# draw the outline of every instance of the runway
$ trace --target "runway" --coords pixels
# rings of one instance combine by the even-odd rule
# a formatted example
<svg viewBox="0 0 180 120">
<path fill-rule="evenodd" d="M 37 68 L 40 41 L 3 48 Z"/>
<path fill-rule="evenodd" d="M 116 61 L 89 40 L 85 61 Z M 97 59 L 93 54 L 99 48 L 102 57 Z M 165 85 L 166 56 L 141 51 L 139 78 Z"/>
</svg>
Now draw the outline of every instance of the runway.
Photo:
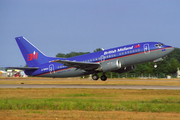
<svg viewBox="0 0 180 120">
<path fill-rule="evenodd" d="M 14 84 L 8 84 L 10 85 L 4 84 L 6 85 L 1 84 L 0 87 L 1 88 L 84 88 L 99 89 L 147 89 L 162 90 L 180 90 L 180 86 L 154 86 L 138 85 L 76 85 L 72 84 L 74 85 L 68 84 L 63 85 L 57 84 L 59 85 L 52 84 L 54 85 L 40 84 L 18 84 L 20 85 Z"/>
</svg>

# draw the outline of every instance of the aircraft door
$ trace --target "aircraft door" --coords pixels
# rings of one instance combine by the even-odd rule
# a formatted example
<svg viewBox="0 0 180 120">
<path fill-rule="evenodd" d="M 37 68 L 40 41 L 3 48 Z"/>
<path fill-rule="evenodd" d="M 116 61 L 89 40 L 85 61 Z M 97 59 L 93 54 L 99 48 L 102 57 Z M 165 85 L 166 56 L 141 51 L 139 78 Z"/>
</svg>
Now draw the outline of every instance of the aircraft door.
<svg viewBox="0 0 180 120">
<path fill-rule="evenodd" d="M 50 64 L 49 66 L 49 70 L 50 74 L 54 72 L 54 64 Z"/>
<path fill-rule="evenodd" d="M 100 57 L 102 62 L 105 60 L 105 56 L 104 55 L 100 55 L 102 56 Z"/>
<path fill-rule="evenodd" d="M 150 52 L 149 44 L 144 44 L 144 52 L 145 54 L 149 54 Z"/>
</svg>

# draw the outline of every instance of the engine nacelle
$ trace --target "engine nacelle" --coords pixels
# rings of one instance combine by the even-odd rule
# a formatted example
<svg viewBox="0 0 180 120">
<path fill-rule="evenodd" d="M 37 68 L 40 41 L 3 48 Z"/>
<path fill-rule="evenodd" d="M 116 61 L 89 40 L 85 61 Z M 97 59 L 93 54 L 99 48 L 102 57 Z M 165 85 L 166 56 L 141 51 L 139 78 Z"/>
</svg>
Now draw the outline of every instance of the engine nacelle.
<svg viewBox="0 0 180 120">
<path fill-rule="evenodd" d="M 114 71 L 112 72 L 121 73 L 128 72 L 134 70 L 135 68 L 135 66 L 133 64 L 132 66 L 124 67 Z"/>
<path fill-rule="evenodd" d="M 118 60 L 113 60 L 109 61 L 105 61 L 101 63 L 100 62 L 101 66 L 100 70 L 104 72 L 113 71 L 117 70 L 121 68 L 121 62 Z"/>
</svg>

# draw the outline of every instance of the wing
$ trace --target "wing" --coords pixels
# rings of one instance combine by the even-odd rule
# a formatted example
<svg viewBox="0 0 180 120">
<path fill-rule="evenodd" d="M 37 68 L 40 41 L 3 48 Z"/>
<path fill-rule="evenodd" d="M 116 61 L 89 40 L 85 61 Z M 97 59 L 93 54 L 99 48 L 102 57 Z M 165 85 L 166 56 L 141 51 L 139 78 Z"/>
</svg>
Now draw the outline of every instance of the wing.
<svg viewBox="0 0 180 120">
<path fill-rule="evenodd" d="M 36 70 L 40 68 L 38 67 L 7 67 L 7 69 L 13 69 L 26 70 Z"/>
<path fill-rule="evenodd" d="M 61 63 L 65 65 L 65 66 L 72 67 L 79 69 L 81 69 L 87 71 L 91 71 L 96 69 L 101 66 L 100 65 L 99 63 L 89 63 L 81 62 L 69 61 L 59 60 L 55 60 L 53 61 L 49 61 L 52 62 Z"/>
</svg>

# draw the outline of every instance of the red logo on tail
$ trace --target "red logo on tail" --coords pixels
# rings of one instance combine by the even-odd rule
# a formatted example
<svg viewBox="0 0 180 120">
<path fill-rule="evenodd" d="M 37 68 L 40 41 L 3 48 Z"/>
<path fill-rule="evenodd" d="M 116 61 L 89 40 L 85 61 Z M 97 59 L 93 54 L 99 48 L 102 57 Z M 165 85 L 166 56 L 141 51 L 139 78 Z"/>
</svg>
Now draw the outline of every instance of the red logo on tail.
<svg viewBox="0 0 180 120">
<path fill-rule="evenodd" d="M 34 53 L 28 54 L 27 57 L 27 61 L 29 61 L 37 59 L 38 55 L 38 53 L 34 51 Z"/>
</svg>

